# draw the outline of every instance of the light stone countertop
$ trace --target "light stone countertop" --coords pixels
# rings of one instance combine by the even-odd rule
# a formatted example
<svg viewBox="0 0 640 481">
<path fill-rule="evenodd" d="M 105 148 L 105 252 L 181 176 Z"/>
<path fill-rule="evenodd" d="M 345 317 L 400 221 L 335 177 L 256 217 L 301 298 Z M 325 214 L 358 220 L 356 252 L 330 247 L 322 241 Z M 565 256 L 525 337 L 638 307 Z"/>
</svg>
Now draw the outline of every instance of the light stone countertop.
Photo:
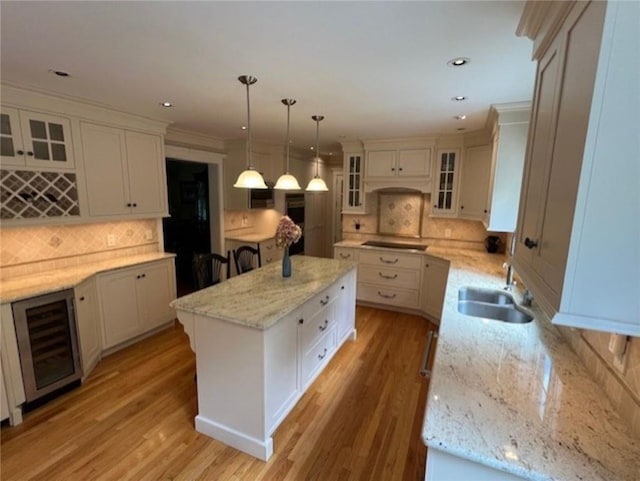
<svg viewBox="0 0 640 481">
<path fill-rule="evenodd" d="M 292 277 L 282 278 L 282 263 L 272 263 L 244 274 L 231 278 L 213 286 L 174 300 L 170 305 L 175 309 L 263 330 L 267 329 L 318 293 L 330 286 L 342 276 L 357 266 L 353 262 L 307 256 L 295 255 L 291 257 L 292 263 Z"/>
<path fill-rule="evenodd" d="M 457 312 L 458 288 L 472 286 L 501 289 L 505 281 L 505 272 L 501 267 L 504 257 L 481 252 L 430 247 L 426 253 L 451 260 L 451 264 L 444 308 L 430 384 L 422 435 L 424 443 L 429 447 L 531 480 L 640 481 L 640 441 L 632 436 L 599 386 L 594 382 L 560 333 L 543 315 L 535 305 L 531 309 L 537 318 L 529 324 L 513 324 L 467 316 Z"/>
<path fill-rule="evenodd" d="M 274 237 L 275 233 L 270 234 L 260 233 L 239 233 L 235 234 L 227 234 L 224 239 L 231 240 L 252 243 L 260 243 L 270 239 Z"/>
<path fill-rule="evenodd" d="M 73 288 L 92 276 L 98 273 L 174 257 L 176 254 L 159 252 L 131 256 L 117 257 L 104 261 L 63 268 L 5 280 L 0 283 L 0 303 L 6 303 L 59 291 Z"/>
</svg>

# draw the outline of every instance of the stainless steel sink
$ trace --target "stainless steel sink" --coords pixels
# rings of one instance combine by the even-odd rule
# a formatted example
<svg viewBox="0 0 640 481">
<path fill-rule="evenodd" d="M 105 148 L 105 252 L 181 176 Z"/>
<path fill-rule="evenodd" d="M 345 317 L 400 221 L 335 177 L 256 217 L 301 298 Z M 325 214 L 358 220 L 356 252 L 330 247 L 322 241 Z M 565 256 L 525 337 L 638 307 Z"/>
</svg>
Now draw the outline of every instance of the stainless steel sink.
<svg viewBox="0 0 640 481">
<path fill-rule="evenodd" d="M 473 287 L 464 287 L 459 289 L 459 295 L 458 297 L 460 301 L 474 301 L 500 305 L 511 305 L 516 304 L 512 295 L 502 290 L 489 289 Z"/>
<path fill-rule="evenodd" d="M 527 323 L 533 321 L 533 316 L 521 308 L 516 305 L 502 305 L 486 303 L 474 301 L 467 301 L 463 300 L 458 302 L 458 311 L 464 314 L 477 317 L 502 321 L 512 323 Z"/>
<path fill-rule="evenodd" d="M 459 289 L 458 299 L 458 311 L 463 314 L 476 317 L 488 319 L 498 320 L 511 323 L 527 323 L 533 321 L 533 315 L 528 311 L 517 304 L 511 294 L 500 290 L 471 287 L 464 287 Z"/>
</svg>

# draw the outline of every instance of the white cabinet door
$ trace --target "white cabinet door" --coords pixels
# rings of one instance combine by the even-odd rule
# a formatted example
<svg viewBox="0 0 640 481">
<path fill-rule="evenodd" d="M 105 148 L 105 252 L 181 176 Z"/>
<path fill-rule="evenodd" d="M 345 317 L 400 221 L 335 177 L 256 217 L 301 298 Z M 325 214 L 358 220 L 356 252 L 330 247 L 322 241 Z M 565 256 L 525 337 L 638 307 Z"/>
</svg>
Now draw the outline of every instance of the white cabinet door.
<svg viewBox="0 0 640 481">
<path fill-rule="evenodd" d="M 449 262 L 445 260 L 436 258 L 429 256 L 423 256 L 422 284 L 421 301 L 423 311 L 431 317 L 437 320 L 441 319 L 449 269 Z"/>
<path fill-rule="evenodd" d="M 2 367 L 0 365 L 0 420 L 4 420 L 9 418 L 9 406 L 8 408 L 9 403 L 7 395 L 7 391 L 4 379 L 4 375 L 2 371 Z"/>
<path fill-rule="evenodd" d="M 1 111 L 2 137 L 2 163 L 8 165 L 36 167 L 55 170 L 62 169 L 73 169 L 75 165 L 72 145 L 71 128 L 68 118 L 24 110 L 20 110 L 3 106 Z"/>
<path fill-rule="evenodd" d="M 367 152 L 365 173 L 368 178 L 379 177 L 385 177 L 396 176 L 397 150 L 381 150 L 379 151 L 371 151 Z"/>
<path fill-rule="evenodd" d="M 452 216 L 456 214 L 457 210 L 458 180 L 460 168 L 460 152 L 457 148 L 450 150 L 439 150 L 434 172 L 434 180 L 433 191 L 431 197 L 432 207 L 431 216 Z"/>
<path fill-rule="evenodd" d="M 160 136 L 136 132 L 126 131 L 125 135 L 130 197 L 129 201 L 132 205 L 132 214 L 163 214 L 167 212 L 165 169 L 162 147 L 162 140 Z"/>
<path fill-rule="evenodd" d="M 82 123 L 81 127 L 83 148 L 85 184 L 88 198 L 88 210 L 90 216 L 125 215 L 131 212 L 126 156 L 125 134 L 123 130 L 89 123 Z"/>
<path fill-rule="evenodd" d="M 431 175 L 431 151 L 428 149 L 400 149 L 398 152 L 398 160 L 396 170 L 398 176 L 417 176 L 422 177 Z"/>
<path fill-rule="evenodd" d="M 140 321 L 141 316 L 138 310 L 137 291 L 137 284 L 140 280 L 137 276 L 138 268 L 127 268 L 100 275 L 98 279 L 98 288 L 100 301 L 103 338 L 103 348 L 109 348 L 134 337 L 141 332 Z"/>
<path fill-rule="evenodd" d="M 460 190 L 460 205 L 457 217 L 475 220 L 482 220 L 487 212 L 487 204 L 489 185 L 489 181 L 491 162 L 491 150 L 489 146 L 480 146 L 467 149 L 462 170 Z"/>
<path fill-rule="evenodd" d="M 352 335 L 355 340 L 355 318 L 356 284 L 356 270 L 352 270 L 340 279 L 338 283 L 339 289 L 337 298 L 335 302 L 334 312 L 337 323 L 337 344 L 338 346 L 345 340 L 347 336 Z"/>
<path fill-rule="evenodd" d="M 139 307 L 138 310 L 141 316 L 141 326 L 143 331 L 152 329 L 166 323 L 175 318 L 175 312 L 168 304 L 176 298 L 175 275 L 174 260 L 166 260 L 140 266 L 139 273 L 141 277 L 137 285 L 137 291 Z"/>
<path fill-rule="evenodd" d="M 97 362 L 99 361 L 102 347 L 98 307 L 98 303 L 95 279 L 91 278 L 74 288 L 74 292 L 76 312 L 76 319 L 78 330 L 81 353 L 82 357 L 83 377 L 86 379 Z"/>
<path fill-rule="evenodd" d="M 342 209 L 343 213 L 355 213 L 357 214 L 365 212 L 364 173 L 364 153 L 344 153 L 344 199 Z"/>
</svg>

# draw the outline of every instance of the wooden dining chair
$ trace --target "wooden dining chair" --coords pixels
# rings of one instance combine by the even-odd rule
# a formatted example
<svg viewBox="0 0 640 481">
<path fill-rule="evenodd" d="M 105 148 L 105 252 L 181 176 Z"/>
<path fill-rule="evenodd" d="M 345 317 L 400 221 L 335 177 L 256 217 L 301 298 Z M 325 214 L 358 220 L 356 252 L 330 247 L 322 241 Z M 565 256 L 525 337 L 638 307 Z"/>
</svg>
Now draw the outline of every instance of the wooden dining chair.
<svg viewBox="0 0 640 481">
<path fill-rule="evenodd" d="M 257 248 L 246 245 L 238 248 L 233 251 L 234 261 L 238 275 L 248 272 L 254 269 L 256 264 L 258 268 L 261 267 L 261 258 L 260 247 L 258 243 Z M 254 265 L 254 261 L 257 257 L 257 261 Z"/>
<path fill-rule="evenodd" d="M 193 273 L 195 285 L 197 290 L 217 284 L 224 279 L 223 269 L 226 265 L 226 279 L 230 278 L 230 253 L 228 250 L 226 257 L 216 253 L 194 253 L 192 263 Z"/>
</svg>

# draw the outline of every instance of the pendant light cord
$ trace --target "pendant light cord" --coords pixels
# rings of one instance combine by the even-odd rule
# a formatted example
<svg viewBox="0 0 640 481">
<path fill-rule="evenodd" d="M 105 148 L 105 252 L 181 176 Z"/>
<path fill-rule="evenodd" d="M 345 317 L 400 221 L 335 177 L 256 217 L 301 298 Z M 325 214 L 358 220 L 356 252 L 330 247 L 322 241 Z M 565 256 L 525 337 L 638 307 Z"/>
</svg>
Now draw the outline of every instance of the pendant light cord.
<svg viewBox="0 0 640 481">
<path fill-rule="evenodd" d="M 316 118 L 316 173 L 315 177 L 319 177 L 319 165 L 318 167 L 319 161 L 319 126 L 320 118 Z"/>
<path fill-rule="evenodd" d="M 285 174 L 289 174 L 290 170 L 289 171 L 290 166 L 289 162 L 290 148 L 290 107 L 291 103 L 287 102 L 287 119 L 286 148 L 286 169 Z"/>
<path fill-rule="evenodd" d="M 248 82 L 246 83 L 247 101 L 247 153 L 248 169 L 252 168 L 251 149 L 251 128 L 250 105 L 250 97 L 249 89 L 250 83 Z"/>
</svg>

